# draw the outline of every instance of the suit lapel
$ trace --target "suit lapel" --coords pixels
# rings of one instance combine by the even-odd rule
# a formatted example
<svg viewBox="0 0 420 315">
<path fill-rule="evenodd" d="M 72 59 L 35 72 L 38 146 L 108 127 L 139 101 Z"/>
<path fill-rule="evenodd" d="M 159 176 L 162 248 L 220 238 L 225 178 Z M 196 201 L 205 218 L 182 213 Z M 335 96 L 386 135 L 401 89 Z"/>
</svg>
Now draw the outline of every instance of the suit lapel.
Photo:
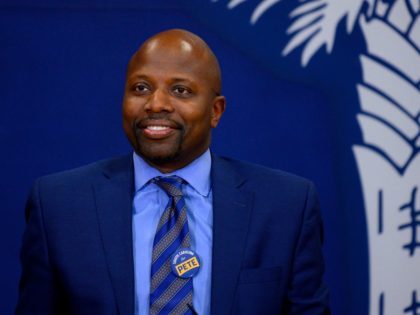
<svg viewBox="0 0 420 315">
<path fill-rule="evenodd" d="M 212 267 L 211 314 L 218 315 L 230 314 L 242 261 L 248 227 L 252 201 L 252 194 L 248 192 L 241 190 L 241 186 L 246 180 L 242 178 L 230 167 L 228 162 L 217 157 L 213 156 L 212 163 L 213 218 L 213 244 Z"/>
<path fill-rule="evenodd" d="M 94 189 L 97 206 L 97 211 L 100 231 L 110 276 L 120 315 L 130 315 L 134 314 L 134 272 L 133 255 L 132 224 L 132 203 L 133 181 L 133 173 L 132 158 L 127 156 L 108 167 L 99 179 L 94 185 Z"/>
<path fill-rule="evenodd" d="M 241 185 L 246 181 L 230 167 L 228 162 L 212 155 L 213 224 L 212 284 L 211 293 L 211 313 L 217 315 L 230 314 L 242 261 L 248 227 L 252 201 L 252 194 L 241 189 Z M 124 315 L 134 315 L 134 273 L 132 227 L 132 208 L 133 174 L 132 157 L 127 157 L 118 161 L 106 170 L 94 185 L 94 191 L 96 200 L 99 225 L 108 267 L 118 306 L 119 314 Z"/>
</svg>

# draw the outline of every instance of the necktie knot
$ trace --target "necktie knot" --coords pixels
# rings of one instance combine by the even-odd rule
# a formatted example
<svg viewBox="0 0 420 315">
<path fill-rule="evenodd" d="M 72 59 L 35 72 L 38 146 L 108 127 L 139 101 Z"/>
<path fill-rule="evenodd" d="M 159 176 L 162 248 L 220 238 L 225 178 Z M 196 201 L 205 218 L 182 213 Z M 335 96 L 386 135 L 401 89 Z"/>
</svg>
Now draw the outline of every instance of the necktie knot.
<svg viewBox="0 0 420 315">
<path fill-rule="evenodd" d="M 166 192 L 169 196 L 173 197 L 178 196 L 182 196 L 182 185 L 185 181 L 181 178 L 177 176 L 170 176 L 166 177 L 154 177 L 153 182 Z"/>
</svg>

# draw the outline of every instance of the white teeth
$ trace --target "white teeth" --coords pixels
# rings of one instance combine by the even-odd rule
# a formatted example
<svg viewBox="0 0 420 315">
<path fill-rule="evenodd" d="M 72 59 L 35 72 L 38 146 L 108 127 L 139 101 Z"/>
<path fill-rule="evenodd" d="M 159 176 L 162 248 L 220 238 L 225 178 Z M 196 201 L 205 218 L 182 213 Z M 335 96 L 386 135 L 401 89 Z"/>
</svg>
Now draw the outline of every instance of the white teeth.
<svg viewBox="0 0 420 315">
<path fill-rule="evenodd" d="M 147 129 L 155 131 L 159 131 L 168 129 L 170 127 L 164 126 L 148 126 Z"/>
</svg>

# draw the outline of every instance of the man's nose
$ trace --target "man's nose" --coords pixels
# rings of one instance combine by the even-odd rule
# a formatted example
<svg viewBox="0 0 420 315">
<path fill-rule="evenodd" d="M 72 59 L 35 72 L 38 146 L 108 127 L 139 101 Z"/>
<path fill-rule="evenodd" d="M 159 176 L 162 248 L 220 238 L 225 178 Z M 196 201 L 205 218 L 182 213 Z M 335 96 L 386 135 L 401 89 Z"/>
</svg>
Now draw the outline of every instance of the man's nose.
<svg viewBox="0 0 420 315">
<path fill-rule="evenodd" d="M 156 112 L 160 112 L 164 111 L 171 112 L 173 109 L 170 98 L 167 92 L 164 91 L 160 89 L 156 89 L 149 99 L 149 100 L 146 105 L 145 109 L 148 111 Z"/>
</svg>

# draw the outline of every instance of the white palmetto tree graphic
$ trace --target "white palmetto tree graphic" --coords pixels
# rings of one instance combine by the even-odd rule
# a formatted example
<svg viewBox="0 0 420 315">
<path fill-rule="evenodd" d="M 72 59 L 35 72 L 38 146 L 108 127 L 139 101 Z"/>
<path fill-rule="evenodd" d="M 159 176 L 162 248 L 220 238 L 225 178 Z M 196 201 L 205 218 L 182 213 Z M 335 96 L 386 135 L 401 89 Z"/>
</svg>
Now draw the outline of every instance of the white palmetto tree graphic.
<svg viewBox="0 0 420 315">
<path fill-rule="evenodd" d="M 381 1 L 377 0 L 306 0 L 289 14 L 293 21 L 287 32 L 292 38 L 283 50 L 284 57 L 302 44 L 303 48 L 301 60 L 302 66 L 306 66 L 313 56 L 321 47 L 326 46 L 327 52 L 332 52 L 338 23 L 346 18 L 346 29 L 349 34 L 358 22 L 367 43 L 367 51 L 359 56 L 363 74 L 361 82 L 357 86 L 361 110 L 357 117 L 364 143 L 353 146 L 363 190 L 366 216 L 368 225 L 370 276 L 370 315 L 407 314 L 415 315 L 420 313 L 420 305 L 417 297 L 420 292 L 420 206 L 418 189 L 420 185 L 420 14 L 420 0 Z"/>
<path fill-rule="evenodd" d="M 300 0 L 298 5 L 289 15 L 292 20 L 291 25 L 286 31 L 291 38 L 283 50 L 281 55 L 286 56 L 297 48 L 302 47 L 301 66 L 306 67 L 316 53 L 325 46 L 327 52 L 332 53 L 339 23 L 345 21 L 347 33 L 351 33 L 356 25 L 360 26 L 368 49 L 359 56 L 362 68 L 362 77 L 356 88 L 359 96 L 360 110 L 356 117 L 362 132 L 363 142 L 352 147 L 357 163 L 362 186 L 368 231 L 370 283 L 370 315 L 413 315 L 420 314 L 420 0 Z M 256 6 L 250 19 L 252 26 L 271 8 L 281 0 L 262 0 Z M 230 0 L 227 5 L 228 9 L 233 9 L 247 0 Z"/>
</svg>

